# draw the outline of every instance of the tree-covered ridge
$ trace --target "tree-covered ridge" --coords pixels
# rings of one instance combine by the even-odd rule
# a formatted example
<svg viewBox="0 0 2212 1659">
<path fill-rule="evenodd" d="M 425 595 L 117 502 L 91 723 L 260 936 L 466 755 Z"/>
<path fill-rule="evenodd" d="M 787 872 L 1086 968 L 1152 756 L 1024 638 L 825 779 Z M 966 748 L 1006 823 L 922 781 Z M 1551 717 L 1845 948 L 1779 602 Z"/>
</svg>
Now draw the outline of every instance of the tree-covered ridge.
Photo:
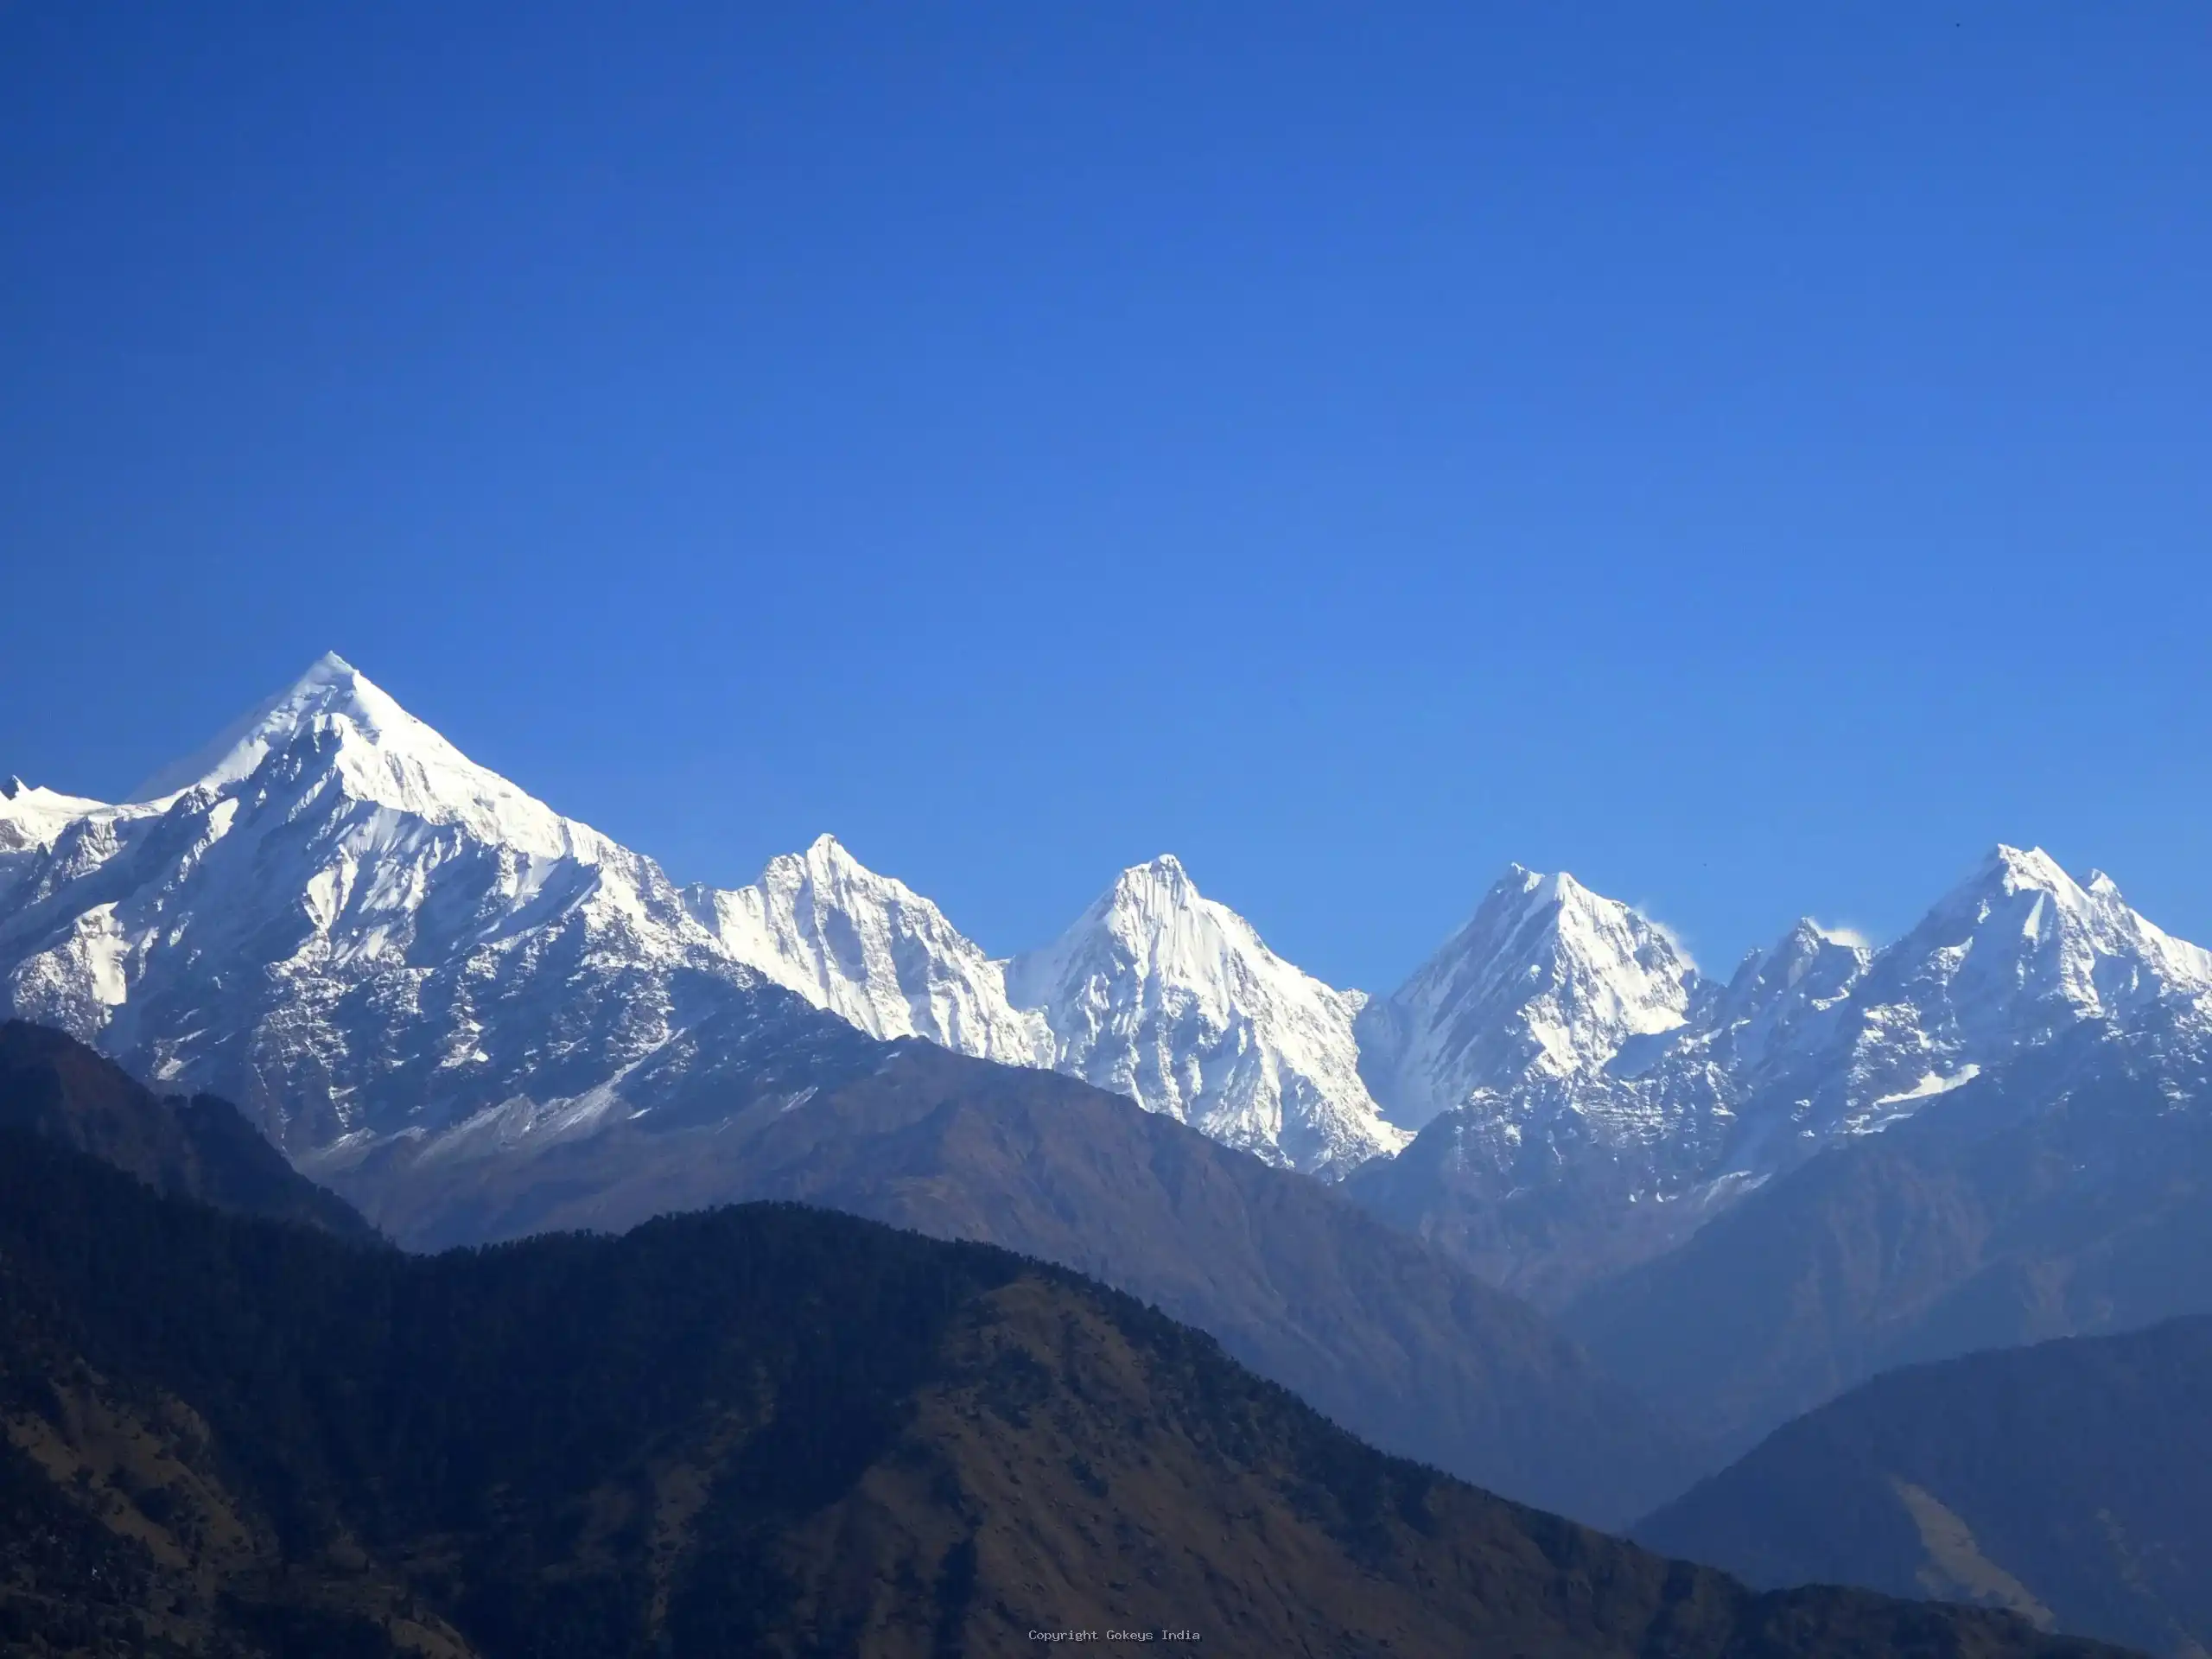
<svg viewBox="0 0 2212 1659">
<path fill-rule="evenodd" d="M 1201 1629 L 1217 1651 L 1589 1654 L 2050 1654 L 2082 1651 L 2004 1617 L 1823 1590 L 1769 1598 L 1370 1451 L 1189 1331 L 1128 1298 L 989 1247 L 937 1243 L 830 1213 L 766 1204 L 662 1220 L 618 1238 L 568 1236 L 417 1259 L 156 1195 L 130 1177 L 41 1139 L 0 1135 L 0 1404 L 15 1456 L 0 1461 L 0 1499 L 19 1516 L 0 1618 L 25 1651 L 347 1655 L 972 1654 L 1027 1651 L 1029 1628 L 1120 1622 Z"/>
<path fill-rule="evenodd" d="M 231 1103 L 207 1095 L 157 1096 L 111 1061 L 64 1033 L 21 1020 L 0 1021 L 0 1126 L 22 1128 L 85 1152 L 138 1177 L 153 1187 L 238 1212 L 301 1222 L 343 1237 L 365 1242 L 378 1237 L 374 1229 L 341 1198 L 299 1174 Z"/>
</svg>

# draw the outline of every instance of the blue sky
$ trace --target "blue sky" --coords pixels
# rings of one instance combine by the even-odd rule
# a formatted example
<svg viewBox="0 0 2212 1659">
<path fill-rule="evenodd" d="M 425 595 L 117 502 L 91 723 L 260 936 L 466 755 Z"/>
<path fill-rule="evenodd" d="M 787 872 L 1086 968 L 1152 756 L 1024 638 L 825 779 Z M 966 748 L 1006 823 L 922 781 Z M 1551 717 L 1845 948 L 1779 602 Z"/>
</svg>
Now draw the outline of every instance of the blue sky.
<svg viewBox="0 0 2212 1659">
<path fill-rule="evenodd" d="M 542 7 L 86 7 L 18 2 L 0 13 L 0 772 L 116 793 L 334 647 L 476 757 L 691 878 L 734 881 L 827 828 L 1001 951 L 1049 937 L 1123 864 L 1170 849 L 1293 959 L 1336 982 L 1386 988 L 1452 928 L 1510 858 L 1643 902 L 1717 967 L 1805 912 L 1891 934 L 2001 838 L 2110 870 L 2154 919 L 2212 941 L 2207 523 L 2212 522 L 2212 14 L 2201 5 Z"/>
</svg>

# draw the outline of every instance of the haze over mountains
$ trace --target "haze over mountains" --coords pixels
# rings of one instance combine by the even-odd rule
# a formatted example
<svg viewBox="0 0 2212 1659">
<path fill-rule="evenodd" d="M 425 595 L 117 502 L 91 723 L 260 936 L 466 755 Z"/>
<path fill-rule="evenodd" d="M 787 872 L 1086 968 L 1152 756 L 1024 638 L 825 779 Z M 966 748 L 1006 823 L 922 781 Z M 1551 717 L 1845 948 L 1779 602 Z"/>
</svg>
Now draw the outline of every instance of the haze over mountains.
<svg viewBox="0 0 2212 1659">
<path fill-rule="evenodd" d="M 1387 997 L 1328 987 L 1274 955 L 1247 921 L 1204 896 L 1172 856 L 1125 870 L 1058 941 L 1007 962 L 991 959 L 923 896 L 861 866 L 827 836 L 737 891 L 678 887 L 655 865 L 472 763 L 343 660 L 330 656 L 209 744 L 113 805 L 11 784 L 0 804 L 0 993 L 7 1012 L 70 1030 L 165 1084 L 238 1099 L 296 1159 L 346 1160 L 392 1135 L 569 1138 L 671 1100 L 702 1064 L 695 1035 L 708 1025 L 802 1089 L 836 1039 L 804 1014 L 810 1003 L 875 1038 L 919 1037 L 967 1054 L 1079 1076 L 1272 1162 L 1336 1179 L 1358 1203 L 1453 1251 L 1490 1279 L 1554 1303 L 1679 1243 L 1709 1218 L 1820 1150 L 1907 1119 L 1969 1080 L 2080 1029 L 2164 1033 L 2175 1051 L 2201 1051 L 2212 1019 L 2212 957 L 2138 916 L 2101 873 L 2080 884 L 2044 854 L 2001 847 L 1904 937 L 1879 951 L 1803 920 L 1724 981 L 1705 977 L 1660 926 L 1566 876 L 1512 868 L 1436 955 Z"/>
</svg>

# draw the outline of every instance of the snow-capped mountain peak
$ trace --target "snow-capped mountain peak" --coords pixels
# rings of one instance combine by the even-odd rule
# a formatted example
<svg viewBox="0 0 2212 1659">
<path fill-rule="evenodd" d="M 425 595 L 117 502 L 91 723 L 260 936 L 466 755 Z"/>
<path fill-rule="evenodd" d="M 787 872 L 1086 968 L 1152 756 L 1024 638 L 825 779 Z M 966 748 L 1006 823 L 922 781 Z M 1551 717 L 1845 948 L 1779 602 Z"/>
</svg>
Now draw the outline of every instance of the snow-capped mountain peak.
<svg viewBox="0 0 2212 1659">
<path fill-rule="evenodd" d="M 1055 1065 L 1203 1129 L 1216 1139 L 1307 1170 L 1339 1174 L 1370 1157 L 1398 1149 L 1407 1137 L 1384 1122 L 1359 1077 L 1352 1023 L 1363 998 L 1333 989 L 1274 955 L 1241 914 L 1203 896 L 1179 860 L 1167 855 L 1126 869 L 1058 941 L 1008 963 L 1007 986 L 1015 1007 L 1038 1010 L 1050 1026 Z"/>
<path fill-rule="evenodd" d="M 2103 1020 L 2121 1029 L 2160 1007 L 2201 1026 L 2212 987 L 2212 952 L 2169 936 L 2126 905 L 2116 883 L 2101 873 L 2079 884 L 2046 851 L 1999 844 L 1909 932 L 1878 956 L 1853 998 L 1858 1036 L 1847 1075 L 1847 1125 L 1869 1127 L 1955 1078 L 2030 1048 L 2086 1020 Z"/>
<path fill-rule="evenodd" d="M 539 858 L 574 857 L 594 862 L 611 849 L 597 833 L 559 814 L 498 773 L 476 764 L 334 652 L 317 659 L 297 681 L 244 715 L 200 750 L 159 771 L 132 793 L 133 803 L 163 805 L 190 788 L 221 793 L 246 782 L 270 760 L 305 747 L 304 766 L 334 779 L 347 796 L 433 823 L 458 825 L 480 841 L 508 846 Z"/>
<path fill-rule="evenodd" d="M 1205 902 L 1179 859 L 1171 853 L 1163 853 L 1147 861 L 1127 868 L 1118 874 L 1109 892 L 1116 904 L 1122 907 L 1163 912 L 1192 908 Z"/>
<path fill-rule="evenodd" d="M 831 836 L 774 860 L 748 887 L 676 889 L 652 861 L 563 817 L 467 756 L 334 653 L 116 806 L 13 785 L 0 797 L 0 1007 L 69 1028 L 164 1083 L 235 1094 L 294 1149 L 315 1149 L 494 1110 L 520 1123 L 567 1120 L 562 1101 L 587 1100 L 598 1113 L 691 1062 L 643 1062 L 737 1000 L 780 986 L 872 1036 L 925 1038 L 976 1056 L 1095 1075 L 1274 1160 L 1333 1172 L 1401 1144 L 1359 1084 L 1350 1028 L 1359 998 L 1336 993 L 1274 957 L 1241 917 L 1205 899 L 1172 856 L 1131 868 L 1071 936 L 1100 941 L 1112 978 L 1132 969 L 1149 1026 L 1114 1038 L 1160 1046 L 1152 1071 L 1101 1061 L 1095 1043 L 1062 1044 L 1043 1007 L 1016 1007 L 997 963 L 909 886 L 870 870 Z M 1080 1001 L 1103 983 L 1085 970 L 1067 982 Z"/>
<path fill-rule="evenodd" d="M 726 950 L 736 958 L 876 1037 L 921 1036 L 946 1046 L 1009 1064 L 1044 1064 L 1050 1047 L 1041 1018 L 1016 1012 L 1007 999 L 1003 968 L 951 925 L 935 904 L 901 882 L 861 865 L 834 836 L 824 833 L 802 852 L 772 858 L 756 883 L 735 890 L 687 889 L 685 904 Z"/>
<path fill-rule="evenodd" d="M 1204 898 L 1176 856 L 1163 855 L 1123 871 L 1060 942 L 1094 955 L 1103 946 L 1113 961 L 1112 971 L 1175 988 L 1216 1022 L 1225 1022 L 1251 975 L 1297 974 L 1270 951 L 1248 921 L 1230 908 Z M 1025 983 L 1047 973 L 1064 981 L 1071 965 L 1065 959 L 1050 967 L 1059 945 L 1018 959 Z"/>
<path fill-rule="evenodd" d="M 566 1088 L 592 1088 L 669 1036 L 684 1011 L 743 997 L 758 981 L 714 946 L 657 866 L 557 813 L 464 755 L 341 659 L 327 656 L 197 753 L 149 781 L 152 799 L 111 807 L 91 803 L 48 837 L 0 859 L 0 1008 L 70 1030 L 165 1084 L 228 1093 L 295 1147 Z"/>
<path fill-rule="evenodd" d="M 1819 1001 L 1845 995 L 1873 957 L 1872 950 L 1853 936 L 1823 926 L 1809 916 L 1799 918 L 1778 943 L 1766 950 L 1751 952 L 1730 983 L 1730 993 L 1758 986 L 1770 994 L 1800 992 Z"/>
<path fill-rule="evenodd" d="M 1786 1055 L 1826 1041 L 1841 1018 L 1841 1011 L 1874 957 L 1873 950 L 1859 938 L 1801 917 L 1775 945 L 1750 953 L 1702 1017 L 1710 1033 L 1700 1061 L 1711 1055 L 1739 1078 L 1760 1075 Z"/>
<path fill-rule="evenodd" d="M 271 751 L 283 748 L 302 730 L 327 717 L 346 720 L 372 742 L 386 725 L 397 730 L 420 723 L 335 652 L 326 652 L 294 682 L 238 717 L 200 749 L 161 768 L 125 798 L 137 803 L 160 802 L 198 784 L 214 788 L 247 778 Z"/>
<path fill-rule="evenodd" d="M 2173 988 L 2212 987 L 2212 952 L 2171 937 L 2127 906 L 2116 883 L 2100 872 L 2081 885 L 2044 850 L 1998 846 L 1967 880 L 1937 903 L 1922 922 L 1885 955 L 1884 988 L 1894 982 L 1941 981 L 1951 997 L 1992 998 L 2008 1003 L 2018 998 L 2058 998 L 2084 1015 L 2120 1011 L 2142 996 Z"/>
<path fill-rule="evenodd" d="M 1363 1071 L 1395 1122 L 1415 1126 L 1476 1096 L 1535 1074 L 1562 1078 L 1599 1073 L 1631 1041 L 1682 1026 L 1700 982 L 1694 963 L 1668 931 L 1624 903 L 1596 893 L 1564 872 L 1547 875 L 1515 863 L 1490 891 L 1470 921 L 1387 1000 L 1369 1005 L 1361 1023 Z"/>
</svg>

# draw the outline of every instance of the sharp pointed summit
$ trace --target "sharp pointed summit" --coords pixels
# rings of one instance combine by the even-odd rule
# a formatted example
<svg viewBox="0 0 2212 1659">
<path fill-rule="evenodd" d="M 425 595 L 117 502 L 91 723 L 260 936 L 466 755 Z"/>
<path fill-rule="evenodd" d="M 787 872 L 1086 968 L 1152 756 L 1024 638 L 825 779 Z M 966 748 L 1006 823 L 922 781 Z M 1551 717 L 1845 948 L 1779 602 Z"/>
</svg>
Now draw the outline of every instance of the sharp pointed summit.
<svg viewBox="0 0 2212 1659">
<path fill-rule="evenodd" d="M 1668 932 L 1624 904 L 1595 893 L 1564 872 L 1546 875 L 1515 863 L 1485 896 L 1472 918 L 1389 998 L 1368 1005 L 1361 1022 L 1363 1070 L 1395 1121 L 1414 1127 L 1488 1090 L 1503 1087 L 1531 1072 L 1564 1077 L 1599 1072 L 1630 1041 L 1683 1025 L 1698 982 L 1694 964 Z"/>
<path fill-rule="evenodd" d="M 1038 1010 L 1050 1026 L 1055 1065 L 1264 1158 L 1315 1173 L 1339 1175 L 1370 1158 L 1395 1151 L 1407 1137 L 1384 1122 L 1359 1077 L 1352 1025 L 1361 998 L 1335 990 L 1277 957 L 1242 916 L 1201 894 L 1178 859 L 1166 855 L 1125 870 L 1059 940 L 1008 964 L 1007 986 L 1016 1007 Z"/>
<path fill-rule="evenodd" d="M 372 734 L 394 715 L 410 720 L 398 706 L 335 652 L 325 652 L 291 683 L 255 705 L 199 749 L 161 769 L 141 783 L 126 798 L 134 803 L 156 803 L 196 785 L 217 787 L 250 775 L 269 752 L 289 742 L 302 729 L 326 715 L 342 715 Z"/>
<path fill-rule="evenodd" d="M 877 1038 L 918 1036 L 963 1052 L 1014 1065 L 1049 1065 L 1050 1044 L 1040 1017 L 1017 1012 L 1007 1001 L 1002 966 L 955 928 L 933 903 L 901 882 L 866 868 L 831 835 L 823 834 L 804 851 L 772 859 L 757 882 L 734 890 L 689 889 L 685 902 L 720 944 L 737 959 Z"/>
<path fill-rule="evenodd" d="M 1851 1053 L 1832 1065 L 1841 1081 L 1840 1121 L 1853 1128 L 1872 1127 L 1973 1075 L 2090 1020 L 2125 1031 L 2158 1018 L 2196 1022 L 2212 990 L 2212 952 L 2171 938 L 2126 905 L 2117 885 L 2100 873 L 2084 887 L 2044 850 L 1999 845 L 1910 931 L 1878 954 L 1851 999 Z"/>
<path fill-rule="evenodd" d="M 274 756 L 287 770 L 272 787 L 295 789 L 303 779 L 326 778 L 350 797 L 436 823 L 459 824 L 485 842 L 512 846 L 540 857 L 597 859 L 613 846 L 588 827 L 563 817 L 495 772 L 476 763 L 342 658 L 332 652 L 317 659 L 297 680 L 248 711 L 200 749 L 156 773 L 132 793 L 133 804 L 162 806 L 191 790 L 221 793 L 253 778 Z"/>
<path fill-rule="evenodd" d="M 149 798 L 112 808 L 86 803 L 28 848 L 0 857 L 0 1009 L 70 1030 L 162 1085 L 222 1092 L 257 1112 L 279 1142 L 311 1151 L 344 1136 L 433 1126 L 499 1103 L 550 1101 L 601 1085 L 670 1037 L 681 1021 L 757 982 L 693 919 L 658 867 L 551 809 L 465 755 L 334 653 L 138 791 Z"/>
</svg>

